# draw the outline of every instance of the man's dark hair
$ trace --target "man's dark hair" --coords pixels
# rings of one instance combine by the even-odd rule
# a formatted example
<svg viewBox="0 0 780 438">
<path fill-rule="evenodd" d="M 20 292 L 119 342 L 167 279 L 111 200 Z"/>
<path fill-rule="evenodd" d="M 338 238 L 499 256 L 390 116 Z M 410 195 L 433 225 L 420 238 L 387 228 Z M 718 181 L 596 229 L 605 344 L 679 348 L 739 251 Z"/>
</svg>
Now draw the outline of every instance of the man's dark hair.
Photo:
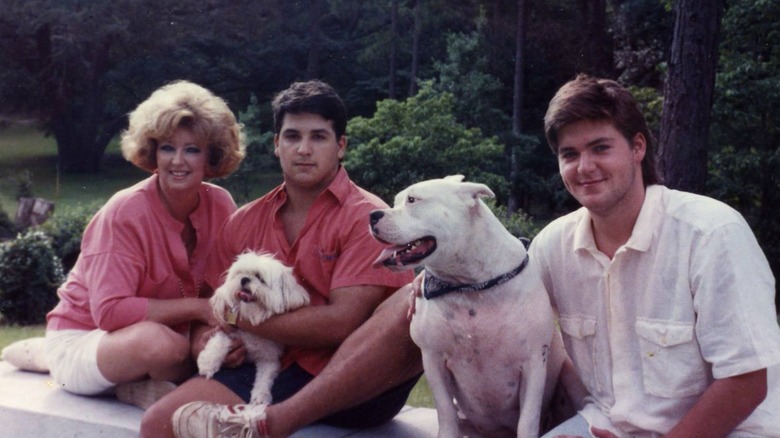
<svg viewBox="0 0 780 438">
<path fill-rule="evenodd" d="M 645 185 L 659 184 L 662 180 L 657 168 L 655 153 L 655 140 L 649 129 L 637 102 L 628 90 L 614 80 L 594 78 L 581 73 L 573 80 L 563 85 L 552 99 L 544 119 L 544 129 L 549 144 L 554 153 L 558 153 L 558 134 L 563 127 L 584 120 L 611 122 L 630 144 L 636 134 L 641 133 L 646 140 L 646 152 L 642 162 L 643 180 Z"/>
<path fill-rule="evenodd" d="M 332 122 L 336 138 L 339 139 L 345 134 L 347 122 L 346 108 L 340 97 L 332 87 L 326 83 L 318 80 L 302 82 L 295 82 L 287 89 L 277 94 L 272 103 L 274 122 L 274 133 L 279 135 L 285 114 L 289 113 L 294 114 L 308 113 L 317 114 Z"/>
</svg>

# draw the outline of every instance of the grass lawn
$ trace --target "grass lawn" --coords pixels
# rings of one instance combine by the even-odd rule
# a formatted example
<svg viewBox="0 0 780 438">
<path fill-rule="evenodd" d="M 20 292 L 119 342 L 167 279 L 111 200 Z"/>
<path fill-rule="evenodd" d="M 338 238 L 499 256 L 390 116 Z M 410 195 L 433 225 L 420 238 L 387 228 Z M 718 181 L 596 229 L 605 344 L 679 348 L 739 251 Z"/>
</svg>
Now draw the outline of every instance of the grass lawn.
<svg viewBox="0 0 780 438">
<path fill-rule="evenodd" d="M 17 205 L 15 198 L 17 187 L 14 177 L 25 171 L 30 172 L 32 181 L 32 192 L 34 196 L 41 197 L 54 202 L 58 205 L 64 205 L 97 201 L 104 202 L 116 191 L 144 178 L 147 174 L 123 159 L 116 143 L 112 143 L 105 155 L 101 173 L 85 175 L 58 174 L 56 145 L 53 138 L 45 137 L 36 129 L 26 126 L 12 126 L 0 130 L 0 203 L 13 219 Z"/>
<path fill-rule="evenodd" d="M 123 158 L 116 140 L 109 145 L 101 163 L 101 171 L 96 174 L 59 174 L 57 170 L 57 153 L 56 144 L 53 138 L 45 136 L 34 127 L 14 125 L 0 129 L 0 204 L 13 220 L 17 206 L 15 198 L 18 186 L 14 177 L 27 170 L 31 173 L 33 195 L 52 201 L 57 205 L 71 205 L 91 203 L 95 201 L 104 202 L 114 193 L 135 183 L 149 176 L 147 172 L 137 168 Z M 261 182 L 250 196 L 259 197 L 281 182 L 281 172 L 272 172 L 262 176 Z"/>
<path fill-rule="evenodd" d="M 0 349 L 16 341 L 33 337 L 44 336 L 44 325 L 26 326 L 10 326 L 2 325 L 0 328 Z"/>
</svg>

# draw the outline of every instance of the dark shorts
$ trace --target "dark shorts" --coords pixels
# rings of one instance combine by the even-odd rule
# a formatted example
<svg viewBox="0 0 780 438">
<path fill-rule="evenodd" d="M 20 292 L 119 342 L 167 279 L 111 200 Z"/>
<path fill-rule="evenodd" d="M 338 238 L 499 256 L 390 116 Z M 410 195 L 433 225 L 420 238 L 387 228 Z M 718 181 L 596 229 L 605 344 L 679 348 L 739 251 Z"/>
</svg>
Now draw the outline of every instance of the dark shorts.
<svg viewBox="0 0 780 438">
<path fill-rule="evenodd" d="M 403 407 L 412 389 L 420 378 L 421 374 L 414 378 L 381 394 L 375 398 L 351 408 L 336 413 L 319 421 L 328 425 L 345 428 L 361 428 L 374 427 L 390 421 Z M 272 388 L 273 403 L 278 403 L 292 396 L 312 380 L 315 377 L 296 364 L 293 364 L 278 375 Z M 227 387 L 248 403 L 255 378 L 255 366 L 251 363 L 245 363 L 240 367 L 232 369 L 223 369 L 216 373 L 213 378 Z"/>
</svg>

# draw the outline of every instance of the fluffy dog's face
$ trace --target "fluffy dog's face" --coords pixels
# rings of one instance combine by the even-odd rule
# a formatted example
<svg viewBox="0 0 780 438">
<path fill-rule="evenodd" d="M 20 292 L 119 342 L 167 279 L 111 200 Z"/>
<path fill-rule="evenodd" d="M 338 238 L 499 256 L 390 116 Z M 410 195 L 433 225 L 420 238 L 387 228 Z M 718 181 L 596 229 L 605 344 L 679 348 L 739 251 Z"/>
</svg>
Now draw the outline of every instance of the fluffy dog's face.
<svg viewBox="0 0 780 438">
<path fill-rule="evenodd" d="M 473 221 L 473 215 L 483 214 L 479 208 L 486 207 L 480 202 L 480 197 L 494 197 L 492 191 L 483 184 L 461 182 L 463 175 L 457 175 L 444 178 L 425 181 L 413 185 L 399 193 L 395 199 L 393 208 L 373 211 L 370 215 L 370 231 L 377 240 L 392 246 L 384 250 L 373 266 L 384 266 L 394 270 L 410 269 L 416 266 L 446 263 L 449 257 L 467 256 L 468 248 L 461 247 L 469 240 L 463 238 L 463 233 L 468 233 Z"/>
<path fill-rule="evenodd" d="M 292 272 L 292 268 L 286 266 L 268 254 L 248 252 L 239 255 L 228 271 L 224 284 L 216 290 L 210 302 L 217 318 L 222 323 L 226 322 L 224 318 L 226 309 L 238 308 L 240 317 L 249 320 L 254 326 L 274 315 L 290 311 L 309 304 L 309 295 L 297 282 Z"/>
</svg>

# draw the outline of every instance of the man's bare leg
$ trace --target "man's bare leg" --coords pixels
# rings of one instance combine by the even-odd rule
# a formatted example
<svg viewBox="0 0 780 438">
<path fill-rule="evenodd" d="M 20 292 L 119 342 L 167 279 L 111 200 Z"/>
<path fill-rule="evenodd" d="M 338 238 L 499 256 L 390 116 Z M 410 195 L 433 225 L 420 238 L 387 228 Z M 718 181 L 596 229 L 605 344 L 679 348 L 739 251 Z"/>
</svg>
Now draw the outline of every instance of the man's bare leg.
<svg viewBox="0 0 780 438">
<path fill-rule="evenodd" d="M 272 437 L 286 437 L 299 429 L 330 415 L 369 400 L 407 381 L 422 372 L 422 363 L 420 351 L 410 337 L 407 315 L 410 286 L 405 286 L 397 291 L 377 308 L 373 316 L 344 341 L 324 370 L 297 393 L 285 401 L 267 407 L 266 429 Z"/>
</svg>

